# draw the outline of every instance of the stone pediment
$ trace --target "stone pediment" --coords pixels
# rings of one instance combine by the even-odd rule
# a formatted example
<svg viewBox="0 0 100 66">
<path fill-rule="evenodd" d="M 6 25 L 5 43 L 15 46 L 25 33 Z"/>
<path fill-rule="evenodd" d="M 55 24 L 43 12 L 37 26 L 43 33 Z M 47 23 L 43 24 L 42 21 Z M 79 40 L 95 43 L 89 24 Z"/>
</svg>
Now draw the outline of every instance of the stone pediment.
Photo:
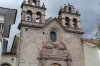
<svg viewBox="0 0 100 66">
<path fill-rule="evenodd" d="M 67 48 L 63 42 L 62 42 L 58 44 L 54 44 L 49 41 L 42 47 L 47 49 L 58 48 L 60 50 L 67 50 Z"/>
<path fill-rule="evenodd" d="M 39 54 L 40 58 L 42 57 L 48 59 L 58 59 L 62 60 L 69 59 L 67 58 L 71 55 L 70 54 L 67 50 L 67 48 L 62 42 L 58 44 L 54 44 L 50 42 L 46 42 L 48 43 L 44 45 L 42 50 L 40 52 L 40 56 Z"/>
<path fill-rule="evenodd" d="M 61 23 L 59 22 L 57 18 L 56 17 L 52 19 L 45 23 L 44 26 L 45 27 L 51 23 L 54 22 L 60 23 L 59 24 L 60 25 L 63 27 Z"/>
<path fill-rule="evenodd" d="M 62 50 L 67 50 L 66 46 L 61 42 L 58 46 L 59 49 Z"/>
<path fill-rule="evenodd" d="M 52 43 L 48 42 L 42 47 L 48 49 L 52 49 L 54 46 Z"/>
</svg>

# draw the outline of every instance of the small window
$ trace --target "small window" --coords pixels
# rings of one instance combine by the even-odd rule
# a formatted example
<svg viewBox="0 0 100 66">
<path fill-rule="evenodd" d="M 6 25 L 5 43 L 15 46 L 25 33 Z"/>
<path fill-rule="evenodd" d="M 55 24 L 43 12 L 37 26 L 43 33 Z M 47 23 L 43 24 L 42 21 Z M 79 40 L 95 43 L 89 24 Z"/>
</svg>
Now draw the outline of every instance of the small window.
<svg viewBox="0 0 100 66">
<path fill-rule="evenodd" d="M 56 33 L 55 32 L 51 32 L 50 35 L 50 39 L 52 42 L 56 42 Z"/>
</svg>

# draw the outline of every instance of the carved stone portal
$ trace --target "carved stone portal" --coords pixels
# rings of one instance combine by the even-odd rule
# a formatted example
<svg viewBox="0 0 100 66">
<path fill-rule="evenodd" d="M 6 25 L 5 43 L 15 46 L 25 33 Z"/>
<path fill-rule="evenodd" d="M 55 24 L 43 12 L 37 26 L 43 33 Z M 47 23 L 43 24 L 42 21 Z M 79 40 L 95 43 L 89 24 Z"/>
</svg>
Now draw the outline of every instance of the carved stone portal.
<svg viewBox="0 0 100 66">
<path fill-rule="evenodd" d="M 66 62 L 66 66 L 71 66 L 71 62 L 72 60 L 70 56 L 70 54 L 67 50 L 66 46 L 61 42 L 60 44 L 54 44 L 49 42 L 47 43 L 43 46 L 43 49 L 39 52 L 39 56 L 38 59 L 41 63 L 40 66 L 45 66 L 45 64 L 47 61 L 48 60 L 53 60 L 62 61 Z M 52 64 L 53 64 L 53 63 L 52 62 Z"/>
</svg>

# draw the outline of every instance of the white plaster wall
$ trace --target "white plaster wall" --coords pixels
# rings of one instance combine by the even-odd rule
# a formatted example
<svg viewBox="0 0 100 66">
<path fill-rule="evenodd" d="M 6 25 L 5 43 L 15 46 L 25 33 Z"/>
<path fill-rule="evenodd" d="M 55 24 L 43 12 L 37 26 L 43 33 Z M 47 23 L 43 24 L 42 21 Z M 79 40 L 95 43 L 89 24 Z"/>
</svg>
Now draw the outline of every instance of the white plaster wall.
<svg viewBox="0 0 100 66">
<path fill-rule="evenodd" d="M 100 61 L 100 50 L 98 50 L 99 54 L 99 63 Z"/>
<path fill-rule="evenodd" d="M 12 66 L 16 66 L 16 57 L 14 57 L 14 62 L 13 63 L 11 62 L 12 56 L 10 55 L 3 55 L 1 58 L 1 64 L 5 62 L 6 62 L 12 65 Z"/>
<path fill-rule="evenodd" d="M 98 51 L 98 47 L 93 47 L 95 48 L 91 47 L 91 44 L 87 42 L 83 42 L 84 53 L 85 57 L 85 66 L 100 66 L 99 55 Z"/>
</svg>

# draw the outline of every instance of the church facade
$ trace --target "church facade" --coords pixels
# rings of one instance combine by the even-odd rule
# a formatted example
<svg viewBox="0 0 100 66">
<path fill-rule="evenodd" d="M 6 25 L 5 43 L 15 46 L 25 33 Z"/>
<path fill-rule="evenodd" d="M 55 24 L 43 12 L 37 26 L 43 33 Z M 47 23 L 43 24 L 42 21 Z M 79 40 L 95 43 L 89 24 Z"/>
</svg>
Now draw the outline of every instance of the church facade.
<svg viewBox="0 0 100 66">
<path fill-rule="evenodd" d="M 80 23 L 81 23 L 80 19 L 80 15 L 78 11 L 76 10 L 75 12 L 75 8 L 71 5 L 68 2 L 68 5 L 65 5 L 64 8 L 61 7 L 58 14 L 58 17 L 53 18 L 51 17 L 45 20 L 45 13 L 46 9 L 44 4 L 44 2 L 42 6 L 40 6 L 40 0 L 28 0 L 28 5 L 25 0 L 24 0 L 21 6 L 22 10 L 21 16 L 22 15 L 21 19 L 21 23 L 20 23 L 18 28 L 20 29 L 20 39 L 18 51 L 18 66 L 81 66 L 85 66 L 85 60 L 84 55 L 83 46 L 81 41 L 82 35 L 84 32 L 81 31 L 81 28 Z"/>
</svg>

